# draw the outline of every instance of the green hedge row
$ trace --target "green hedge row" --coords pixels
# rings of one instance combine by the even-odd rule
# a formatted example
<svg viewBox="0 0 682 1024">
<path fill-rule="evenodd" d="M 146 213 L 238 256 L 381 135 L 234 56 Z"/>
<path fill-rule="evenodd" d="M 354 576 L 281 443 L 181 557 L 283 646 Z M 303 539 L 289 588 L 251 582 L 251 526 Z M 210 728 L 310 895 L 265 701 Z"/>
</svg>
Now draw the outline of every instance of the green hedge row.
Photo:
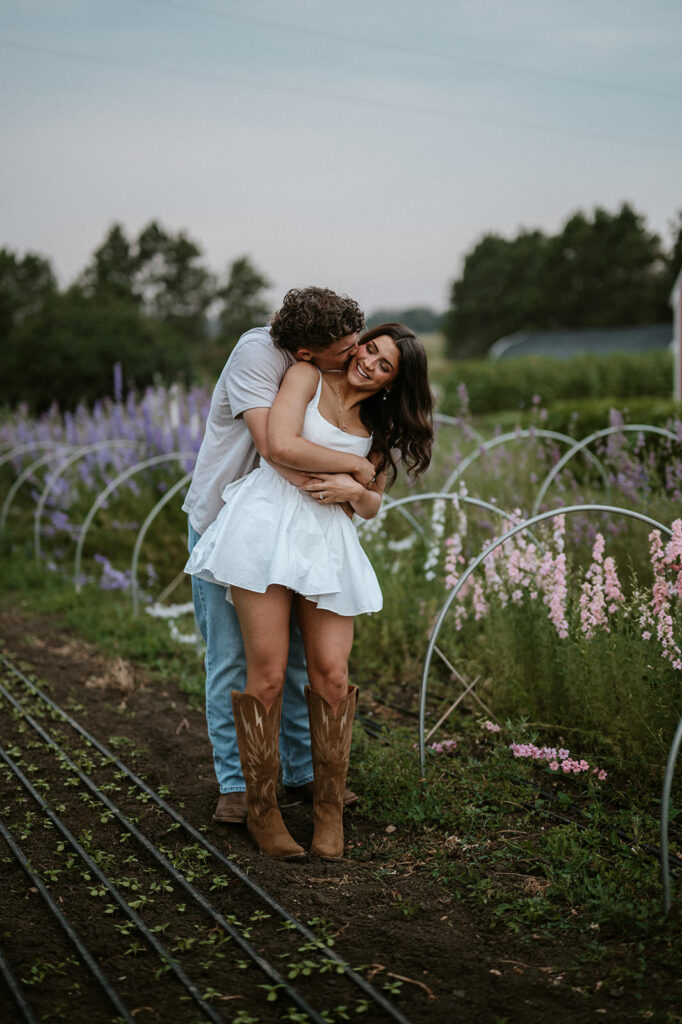
<svg viewBox="0 0 682 1024">
<path fill-rule="evenodd" d="M 672 421 L 682 419 L 682 403 L 677 403 L 669 398 L 644 398 L 624 399 L 612 397 L 606 398 L 564 401 L 553 404 L 547 411 L 546 420 L 542 423 L 542 427 L 568 434 L 577 438 L 581 438 L 610 425 L 611 411 L 617 408 L 626 424 L 643 424 L 665 427 Z M 523 416 L 524 420 L 531 417 Z"/>
<path fill-rule="evenodd" d="M 527 357 L 497 361 L 477 360 L 457 361 L 442 379 L 439 407 L 444 412 L 455 416 L 462 411 L 461 384 L 466 386 L 471 414 L 477 415 L 505 410 L 530 409 L 538 396 L 543 407 L 568 399 L 632 398 L 646 396 L 670 398 L 672 390 L 672 354 L 666 350 L 637 354 L 616 353 L 606 356 L 579 355 L 567 361 L 545 357 Z"/>
<path fill-rule="evenodd" d="M 192 377 L 189 347 L 171 327 L 143 315 L 133 304 L 114 299 L 94 300 L 73 290 L 51 298 L 38 313 L 26 319 L 0 341 L 0 408 L 26 402 L 33 412 L 44 412 L 55 400 L 63 410 L 75 408 L 79 402 L 90 403 L 111 393 L 114 363 L 121 363 L 125 385 L 133 381 L 141 389 L 158 378 L 168 382 L 181 378 L 188 380 Z"/>
<path fill-rule="evenodd" d="M 476 425 L 487 436 L 497 430 L 504 433 L 520 428 L 539 427 L 567 434 L 578 439 L 611 425 L 611 410 L 617 410 L 626 424 L 645 424 L 665 427 L 677 420 L 682 422 L 682 403 L 676 403 L 672 399 L 648 398 L 625 399 L 614 397 L 595 399 L 574 399 L 557 402 L 544 410 L 541 419 L 535 412 L 528 410 L 504 411 L 498 414 L 491 413 L 477 418 Z"/>
</svg>

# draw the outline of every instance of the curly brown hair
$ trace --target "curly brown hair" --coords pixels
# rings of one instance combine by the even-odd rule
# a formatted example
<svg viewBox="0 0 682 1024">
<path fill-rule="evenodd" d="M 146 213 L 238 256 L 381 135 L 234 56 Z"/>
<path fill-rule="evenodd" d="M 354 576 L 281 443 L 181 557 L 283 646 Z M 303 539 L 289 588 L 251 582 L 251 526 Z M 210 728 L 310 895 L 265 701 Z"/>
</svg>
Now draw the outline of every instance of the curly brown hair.
<svg viewBox="0 0 682 1024">
<path fill-rule="evenodd" d="M 395 456 L 396 450 L 410 478 L 417 479 L 429 466 L 433 441 L 433 397 L 428 380 L 426 353 L 421 342 L 410 328 L 398 323 L 385 323 L 368 330 L 358 340 L 359 347 L 380 336 L 388 336 L 394 341 L 400 353 L 398 375 L 388 388 L 371 396 L 360 403 L 360 418 L 373 436 L 373 450 L 379 453 L 377 472 L 387 472 L 387 490 L 395 479 L 397 470 Z"/>
<path fill-rule="evenodd" d="M 356 302 L 348 297 L 338 295 L 330 289 L 315 287 L 301 289 L 290 289 L 285 296 L 281 307 L 271 318 L 271 333 L 273 340 L 278 347 L 293 352 L 300 348 L 307 348 L 313 351 L 322 351 L 339 339 L 362 330 L 365 322 L 364 314 Z"/>
</svg>

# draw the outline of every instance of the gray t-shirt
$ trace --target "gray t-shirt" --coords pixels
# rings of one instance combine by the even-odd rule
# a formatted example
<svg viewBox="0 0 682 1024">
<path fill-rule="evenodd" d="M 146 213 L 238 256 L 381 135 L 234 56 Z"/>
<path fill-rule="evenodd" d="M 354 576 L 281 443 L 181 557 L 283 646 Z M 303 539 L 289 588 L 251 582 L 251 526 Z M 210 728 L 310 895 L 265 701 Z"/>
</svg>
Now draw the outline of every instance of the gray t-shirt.
<svg viewBox="0 0 682 1024">
<path fill-rule="evenodd" d="M 212 398 L 204 436 L 198 455 L 190 488 L 182 506 L 195 530 L 200 534 L 214 521 L 223 506 L 221 494 L 227 485 L 251 472 L 257 464 L 259 456 L 242 414 L 251 408 L 268 408 L 272 406 L 285 372 L 295 360 L 292 354 L 275 346 L 268 327 L 250 329 L 239 339 L 218 380 Z"/>
</svg>

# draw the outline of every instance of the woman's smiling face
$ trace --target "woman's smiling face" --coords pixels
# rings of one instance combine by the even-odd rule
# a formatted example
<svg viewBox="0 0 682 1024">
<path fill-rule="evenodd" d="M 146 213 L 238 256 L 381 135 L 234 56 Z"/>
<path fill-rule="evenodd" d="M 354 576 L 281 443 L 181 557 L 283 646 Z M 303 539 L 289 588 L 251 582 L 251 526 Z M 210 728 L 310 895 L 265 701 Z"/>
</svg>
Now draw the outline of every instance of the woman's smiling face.
<svg viewBox="0 0 682 1024">
<path fill-rule="evenodd" d="M 400 357 L 399 348 L 389 335 L 382 335 L 359 345 L 357 353 L 351 360 L 347 372 L 347 380 L 357 389 L 372 393 L 390 386 L 397 376 L 399 367 Z"/>
</svg>

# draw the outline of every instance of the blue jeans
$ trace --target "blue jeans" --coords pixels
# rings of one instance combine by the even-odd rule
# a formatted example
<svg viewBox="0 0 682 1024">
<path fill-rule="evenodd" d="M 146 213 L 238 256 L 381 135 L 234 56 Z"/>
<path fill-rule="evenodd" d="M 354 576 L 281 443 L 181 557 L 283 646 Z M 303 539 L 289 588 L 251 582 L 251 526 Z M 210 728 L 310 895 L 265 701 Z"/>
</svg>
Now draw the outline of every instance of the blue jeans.
<svg viewBox="0 0 682 1024">
<path fill-rule="evenodd" d="M 230 692 L 236 690 L 243 692 L 246 686 L 246 661 L 238 619 L 233 605 L 226 599 L 225 587 L 191 576 L 191 582 L 196 619 L 206 645 L 205 665 L 206 673 L 206 712 L 208 731 L 213 750 L 214 767 L 221 793 L 246 791 L 240 763 Z M 297 624 L 292 617 L 289 656 L 283 696 L 280 736 L 280 754 L 284 785 L 299 786 L 313 780 L 308 713 L 304 692 L 308 679 L 302 638 Z M 190 553 L 200 536 L 189 523 L 188 546 Z"/>
</svg>

